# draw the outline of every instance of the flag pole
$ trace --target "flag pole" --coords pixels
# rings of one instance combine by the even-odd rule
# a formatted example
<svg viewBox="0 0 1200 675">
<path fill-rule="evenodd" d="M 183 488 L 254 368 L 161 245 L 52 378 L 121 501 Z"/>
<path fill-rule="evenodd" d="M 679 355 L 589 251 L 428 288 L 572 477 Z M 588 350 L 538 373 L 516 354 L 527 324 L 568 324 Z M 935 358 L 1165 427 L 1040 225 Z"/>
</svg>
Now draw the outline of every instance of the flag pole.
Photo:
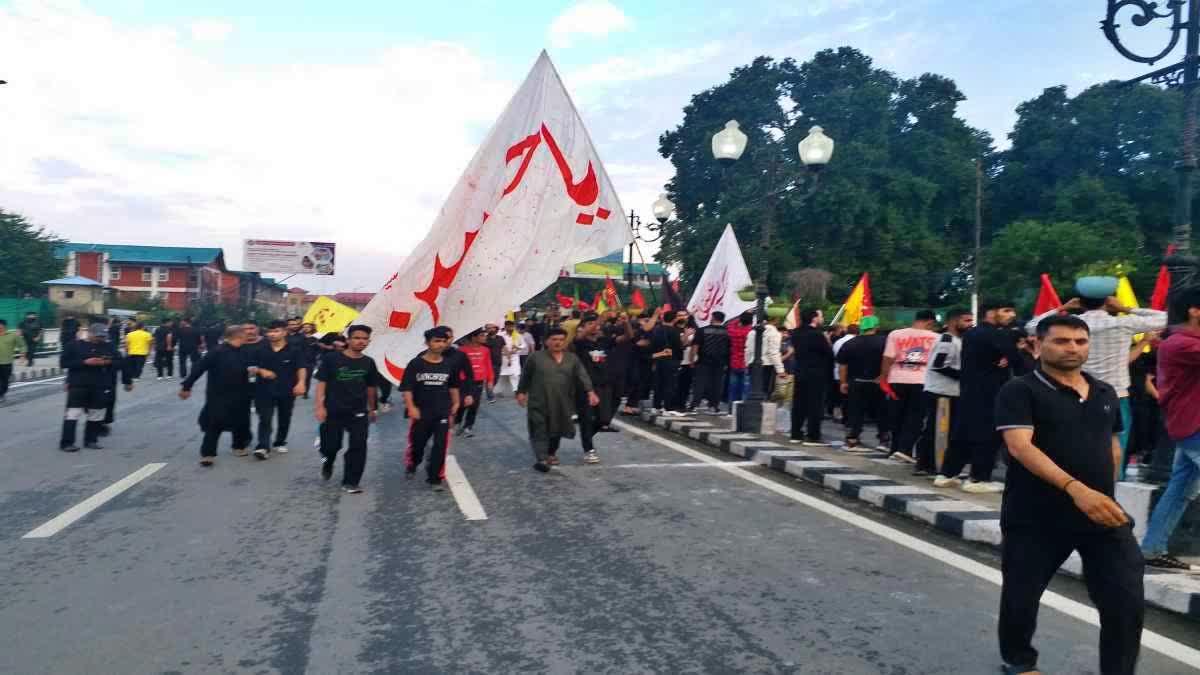
<svg viewBox="0 0 1200 675">
<path fill-rule="evenodd" d="M 644 273 L 649 282 L 649 276 L 648 266 L 638 244 L 636 238 L 634 241 L 634 246 L 641 261 Z M 656 293 L 654 290 L 654 286 L 651 282 L 647 284 L 652 296 L 652 302 L 656 307 L 658 304 Z"/>
<path fill-rule="evenodd" d="M 847 305 L 843 304 L 835 315 L 832 320 L 826 324 L 830 326 L 836 325 L 843 315 L 845 311 L 846 306 Z"/>
</svg>

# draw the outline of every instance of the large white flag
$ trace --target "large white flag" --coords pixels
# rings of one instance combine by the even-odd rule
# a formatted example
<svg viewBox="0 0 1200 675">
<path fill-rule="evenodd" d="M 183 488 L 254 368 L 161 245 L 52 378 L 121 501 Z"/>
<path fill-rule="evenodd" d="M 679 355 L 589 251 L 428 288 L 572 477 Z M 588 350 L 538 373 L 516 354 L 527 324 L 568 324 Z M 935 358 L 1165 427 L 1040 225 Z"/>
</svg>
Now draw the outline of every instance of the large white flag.
<svg viewBox="0 0 1200 675">
<path fill-rule="evenodd" d="M 751 278 L 731 225 L 727 225 L 705 269 L 702 277 L 688 305 L 688 311 L 693 314 L 697 321 L 706 322 L 710 320 L 712 312 L 720 311 L 730 318 L 755 307 L 755 300 L 748 301 L 740 299 L 738 292 L 753 284 Z"/>
<path fill-rule="evenodd" d="M 361 321 L 375 329 L 369 351 L 389 378 L 398 382 L 408 361 L 424 349 L 423 332 L 436 325 L 449 325 L 460 336 L 501 318 L 506 310 L 519 305 L 557 280 L 561 269 L 617 251 L 628 243 L 630 235 L 621 204 L 578 113 L 547 54 L 543 51 L 526 79 L 515 94 L 454 187 L 428 234 L 361 313 Z"/>
</svg>

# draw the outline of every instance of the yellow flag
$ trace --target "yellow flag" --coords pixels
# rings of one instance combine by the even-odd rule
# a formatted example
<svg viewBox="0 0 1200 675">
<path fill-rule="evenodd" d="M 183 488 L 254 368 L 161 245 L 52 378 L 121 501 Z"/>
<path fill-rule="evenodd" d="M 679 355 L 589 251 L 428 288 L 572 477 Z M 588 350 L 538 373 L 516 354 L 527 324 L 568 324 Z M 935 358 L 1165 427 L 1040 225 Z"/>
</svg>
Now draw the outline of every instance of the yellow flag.
<svg viewBox="0 0 1200 675">
<path fill-rule="evenodd" d="M 1116 295 L 1117 300 L 1123 305 L 1130 308 L 1139 308 L 1139 304 L 1128 278 L 1124 275 L 1120 275 Z"/>
<path fill-rule="evenodd" d="M 305 314 L 303 322 L 315 324 L 317 333 L 339 333 L 347 327 L 358 315 L 357 311 L 326 296 L 319 296 Z"/>
<path fill-rule="evenodd" d="M 1127 276 L 1121 275 L 1118 281 L 1118 285 L 1115 296 L 1118 301 L 1126 307 L 1133 308 L 1139 308 L 1139 304 Z M 1143 340 L 1144 334 L 1139 333 L 1132 338 L 1135 344 Z M 1151 351 L 1148 345 L 1144 350 L 1147 352 Z"/>
</svg>

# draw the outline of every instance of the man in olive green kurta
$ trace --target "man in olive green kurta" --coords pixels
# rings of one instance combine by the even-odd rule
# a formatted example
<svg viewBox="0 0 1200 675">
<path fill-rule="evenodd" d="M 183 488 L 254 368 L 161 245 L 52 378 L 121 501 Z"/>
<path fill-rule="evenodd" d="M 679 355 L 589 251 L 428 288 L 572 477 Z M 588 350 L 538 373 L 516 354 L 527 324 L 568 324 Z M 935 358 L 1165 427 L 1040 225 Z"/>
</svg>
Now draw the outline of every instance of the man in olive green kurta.
<svg viewBox="0 0 1200 675">
<path fill-rule="evenodd" d="M 586 392 L 589 405 L 596 406 L 599 402 L 585 368 L 575 355 L 566 351 L 566 333 L 561 329 L 551 329 L 545 339 L 546 349 L 530 356 L 522 370 L 517 393 L 517 402 L 528 409 L 528 426 L 532 448 L 536 459 L 535 469 L 542 472 L 550 471 L 549 461 L 558 448 L 561 438 L 574 438 L 575 424 L 572 418 L 576 413 L 576 404 L 581 392 Z"/>
</svg>

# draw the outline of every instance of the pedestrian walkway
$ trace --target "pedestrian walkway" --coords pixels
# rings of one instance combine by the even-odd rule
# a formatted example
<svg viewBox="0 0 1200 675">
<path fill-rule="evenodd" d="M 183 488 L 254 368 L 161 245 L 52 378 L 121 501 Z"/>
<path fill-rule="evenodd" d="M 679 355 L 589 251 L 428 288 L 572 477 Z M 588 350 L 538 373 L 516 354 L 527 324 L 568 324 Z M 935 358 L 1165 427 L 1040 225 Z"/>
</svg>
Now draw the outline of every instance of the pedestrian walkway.
<svg viewBox="0 0 1200 675">
<path fill-rule="evenodd" d="M 840 442 L 829 447 L 813 447 L 790 444 L 786 436 L 779 434 L 756 435 L 732 432 L 733 418 L 692 415 L 680 417 L 662 417 L 651 411 L 644 411 L 642 420 L 784 473 L 838 492 L 845 497 L 866 502 L 878 508 L 921 521 L 964 540 L 992 546 L 1000 546 L 1000 494 L 968 494 L 957 488 L 934 489 L 930 478 L 912 476 L 912 464 L 888 458 L 884 452 L 867 455 L 850 454 L 843 450 Z M 1146 603 L 1160 608 L 1200 618 L 1200 576 L 1153 572 L 1146 575 Z M 1076 576 L 1082 573 L 1078 556 L 1074 554 L 1063 567 L 1064 572 Z M 825 438 L 838 438 L 836 425 L 826 422 Z M 1200 558 L 1187 560 L 1200 565 Z"/>
</svg>

